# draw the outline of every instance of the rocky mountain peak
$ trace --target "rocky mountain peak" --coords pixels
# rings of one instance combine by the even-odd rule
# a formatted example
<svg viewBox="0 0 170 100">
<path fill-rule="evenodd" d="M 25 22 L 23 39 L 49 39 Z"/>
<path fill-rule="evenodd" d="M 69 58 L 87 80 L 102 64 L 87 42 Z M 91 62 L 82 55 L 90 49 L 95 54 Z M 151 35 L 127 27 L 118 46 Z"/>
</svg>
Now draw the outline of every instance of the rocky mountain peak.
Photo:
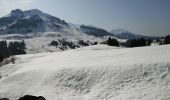
<svg viewBox="0 0 170 100">
<path fill-rule="evenodd" d="M 13 17 L 23 17 L 24 16 L 24 12 L 22 10 L 18 9 L 14 10 L 12 10 L 10 14 L 12 18 Z"/>
</svg>

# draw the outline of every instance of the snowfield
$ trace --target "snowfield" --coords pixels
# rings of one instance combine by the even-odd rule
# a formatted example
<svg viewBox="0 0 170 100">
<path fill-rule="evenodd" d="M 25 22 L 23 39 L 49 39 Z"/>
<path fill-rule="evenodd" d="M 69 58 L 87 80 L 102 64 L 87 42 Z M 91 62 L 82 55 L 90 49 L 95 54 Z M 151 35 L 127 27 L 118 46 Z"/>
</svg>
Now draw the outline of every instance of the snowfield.
<svg viewBox="0 0 170 100">
<path fill-rule="evenodd" d="M 158 46 L 145 47 L 133 48 L 125 48 L 111 47 L 104 45 L 97 45 L 95 46 L 91 46 L 78 49 L 60 52 L 46 53 L 32 54 L 16 56 L 16 60 L 15 64 L 10 64 L 0 67 L 0 97 L 4 97 L 9 98 L 12 100 L 16 100 L 20 97 L 27 94 L 40 96 L 38 95 L 44 96 L 48 100 L 170 100 L 170 45 Z"/>
<path fill-rule="evenodd" d="M 53 52 L 64 51 L 59 47 L 63 48 L 61 43 L 57 47 L 53 46 L 49 46 L 49 44 L 53 41 L 66 40 L 67 42 L 71 42 L 75 45 L 80 46 L 78 47 L 83 47 L 85 46 L 78 43 L 79 40 L 83 40 L 84 41 L 90 45 L 92 45 L 86 41 L 88 41 L 92 43 L 97 42 L 98 42 L 98 44 L 107 40 L 109 36 L 102 37 L 96 37 L 91 35 L 87 35 L 84 33 L 79 32 L 75 31 L 71 32 L 70 31 L 68 32 L 46 32 L 32 33 L 25 35 L 18 34 L 0 35 L 0 41 L 5 40 L 8 42 L 11 41 L 20 41 L 24 40 L 26 45 L 26 52 L 27 54 L 40 53 L 45 53 L 53 51 Z M 119 39 L 115 37 L 118 41 L 122 42 L 126 42 L 127 41 L 123 39 Z M 67 46 L 68 47 L 64 50 L 66 50 L 73 49 Z"/>
</svg>

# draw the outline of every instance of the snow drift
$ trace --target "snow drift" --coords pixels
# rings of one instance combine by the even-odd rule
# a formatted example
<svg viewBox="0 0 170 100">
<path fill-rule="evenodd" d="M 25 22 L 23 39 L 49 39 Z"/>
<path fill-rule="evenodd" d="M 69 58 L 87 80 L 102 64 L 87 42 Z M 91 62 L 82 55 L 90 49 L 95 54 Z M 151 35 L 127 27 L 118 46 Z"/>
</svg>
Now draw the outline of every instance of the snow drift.
<svg viewBox="0 0 170 100">
<path fill-rule="evenodd" d="M 16 56 L 17 59 L 15 64 L 10 64 L 0 67 L 0 97 L 6 97 L 15 100 L 22 96 L 27 94 L 40 96 L 39 95 L 44 96 L 48 100 L 104 100 L 102 99 L 109 100 L 170 100 L 170 52 L 170 45 L 160 46 L 145 47 L 135 48 L 123 48 L 111 47 L 104 45 L 99 45 L 97 46 L 92 46 L 73 50 L 63 51 L 65 52 L 47 53 L 33 54 Z"/>
</svg>

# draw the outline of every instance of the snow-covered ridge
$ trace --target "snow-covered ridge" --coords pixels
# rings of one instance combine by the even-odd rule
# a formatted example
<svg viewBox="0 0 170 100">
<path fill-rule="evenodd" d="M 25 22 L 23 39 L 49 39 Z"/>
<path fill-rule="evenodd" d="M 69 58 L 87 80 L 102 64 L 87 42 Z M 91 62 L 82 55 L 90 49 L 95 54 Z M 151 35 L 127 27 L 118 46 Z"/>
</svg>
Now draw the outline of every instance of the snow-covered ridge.
<svg viewBox="0 0 170 100">
<path fill-rule="evenodd" d="M 1 67 L 0 72 L 2 77 L 0 80 L 0 97 L 6 97 L 10 98 L 14 100 L 18 99 L 22 95 L 28 94 L 35 95 L 41 95 L 50 100 L 101 100 L 105 99 L 110 100 L 169 100 L 170 86 L 169 82 L 170 80 L 170 45 L 160 46 L 145 47 L 135 48 L 118 48 L 101 45 L 97 46 L 92 46 L 79 49 L 65 51 L 63 52 L 49 53 L 45 53 L 25 55 L 16 56 L 17 59 L 15 64 L 9 64 Z"/>
<path fill-rule="evenodd" d="M 19 9 L 15 9 L 17 10 L 12 10 L 10 14 L 8 16 L 0 18 L 0 35 L 3 34 L 27 34 L 39 32 L 68 32 L 71 34 L 84 34 L 91 35 L 99 37 L 100 36 L 106 36 L 111 35 L 112 37 L 112 34 L 111 34 L 105 30 L 100 28 L 96 28 L 91 26 L 80 25 L 82 26 L 71 24 L 72 23 L 67 23 L 66 21 L 51 15 L 43 12 L 37 9 L 27 10 L 28 11 L 23 11 Z"/>
</svg>

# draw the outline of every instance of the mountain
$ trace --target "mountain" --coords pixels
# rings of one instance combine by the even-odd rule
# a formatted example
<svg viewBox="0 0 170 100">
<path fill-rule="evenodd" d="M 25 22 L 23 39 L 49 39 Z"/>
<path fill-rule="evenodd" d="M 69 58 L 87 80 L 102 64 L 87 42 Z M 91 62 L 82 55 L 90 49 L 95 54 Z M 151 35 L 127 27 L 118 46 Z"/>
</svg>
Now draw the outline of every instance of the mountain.
<svg viewBox="0 0 170 100">
<path fill-rule="evenodd" d="M 113 38 L 113 34 L 110 33 L 103 29 L 92 26 L 86 25 L 77 25 L 70 23 L 69 23 L 54 16 L 45 13 L 37 9 L 27 10 L 28 11 L 23 11 L 19 9 L 15 9 L 17 10 L 12 10 L 7 16 L 0 18 L 0 38 L 1 40 L 14 41 L 19 41 L 23 40 L 25 41 L 27 50 L 25 51 L 28 53 L 32 53 L 49 52 L 65 50 L 78 48 L 81 47 L 96 44 L 98 44 L 104 41 L 109 37 L 107 36 L 112 36 Z"/>
<path fill-rule="evenodd" d="M 89 35 L 93 35 L 97 37 L 109 36 L 113 36 L 114 35 L 110 33 L 103 29 L 98 28 L 91 26 L 89 26 L 81 25 L 80 28 L 81 31 Z"/>
<path fill-rule="evenodd" d="M 12 34 L 16 33 L 19 34 L 23 34 L 35 32 L 50 32 L 61 31 L 65 28 L 69 27 L 68 23 L 65 22 L 65 21 L 58 18 L 42 12 L 42 11 L 35 9 L 30 10 L 26 11 L 23 11 L 19 9 L 15 9 L 17 10 L 12 10 L 10 14 L 8 16 L 0 18 L 0 34 Z"/>
<path fill-rule="evenodd" d="M 142 38 L 142 37 L 146 39 L 150 39 L 148 38 L 153 39 L 157 39 L 158 37 L 153 36 L 149 36 L 137 35 L 129 31 L 121 29 L 117 29 L 113 30 L 109 33 L 111 33 L 118 38 L 123 39 L 131 39 Z"/>
<path fill-rule="evenodd" d="M 110 33 L 115 34 L 128 33 L 132 33 L 130 31 L 122 29 L 114 29 L 110 31 Z"/>
<path fill-rule="evenodd" d="M 70 34 L 81 33 L 79 32 L 84 33 L 88 35 L 92 35 L 97 37 L 101 37 L 111 35 L 113 35 L 103 29 L 82 25 L 79 27 L 76 26 L 78 25 L 74 25 L 66 22 L 67 21 L 61 20 L 61 19 L 45 13 L 37 9 L 27 10 L 29 11 L 23 11 L 19 9 L 15 9 L 17 10 L 12 10 L 10 14 L 8 16 L 0 18 L 0 34 L 24 34 L 40 32 L 69 32 Z"/>
</svg>

